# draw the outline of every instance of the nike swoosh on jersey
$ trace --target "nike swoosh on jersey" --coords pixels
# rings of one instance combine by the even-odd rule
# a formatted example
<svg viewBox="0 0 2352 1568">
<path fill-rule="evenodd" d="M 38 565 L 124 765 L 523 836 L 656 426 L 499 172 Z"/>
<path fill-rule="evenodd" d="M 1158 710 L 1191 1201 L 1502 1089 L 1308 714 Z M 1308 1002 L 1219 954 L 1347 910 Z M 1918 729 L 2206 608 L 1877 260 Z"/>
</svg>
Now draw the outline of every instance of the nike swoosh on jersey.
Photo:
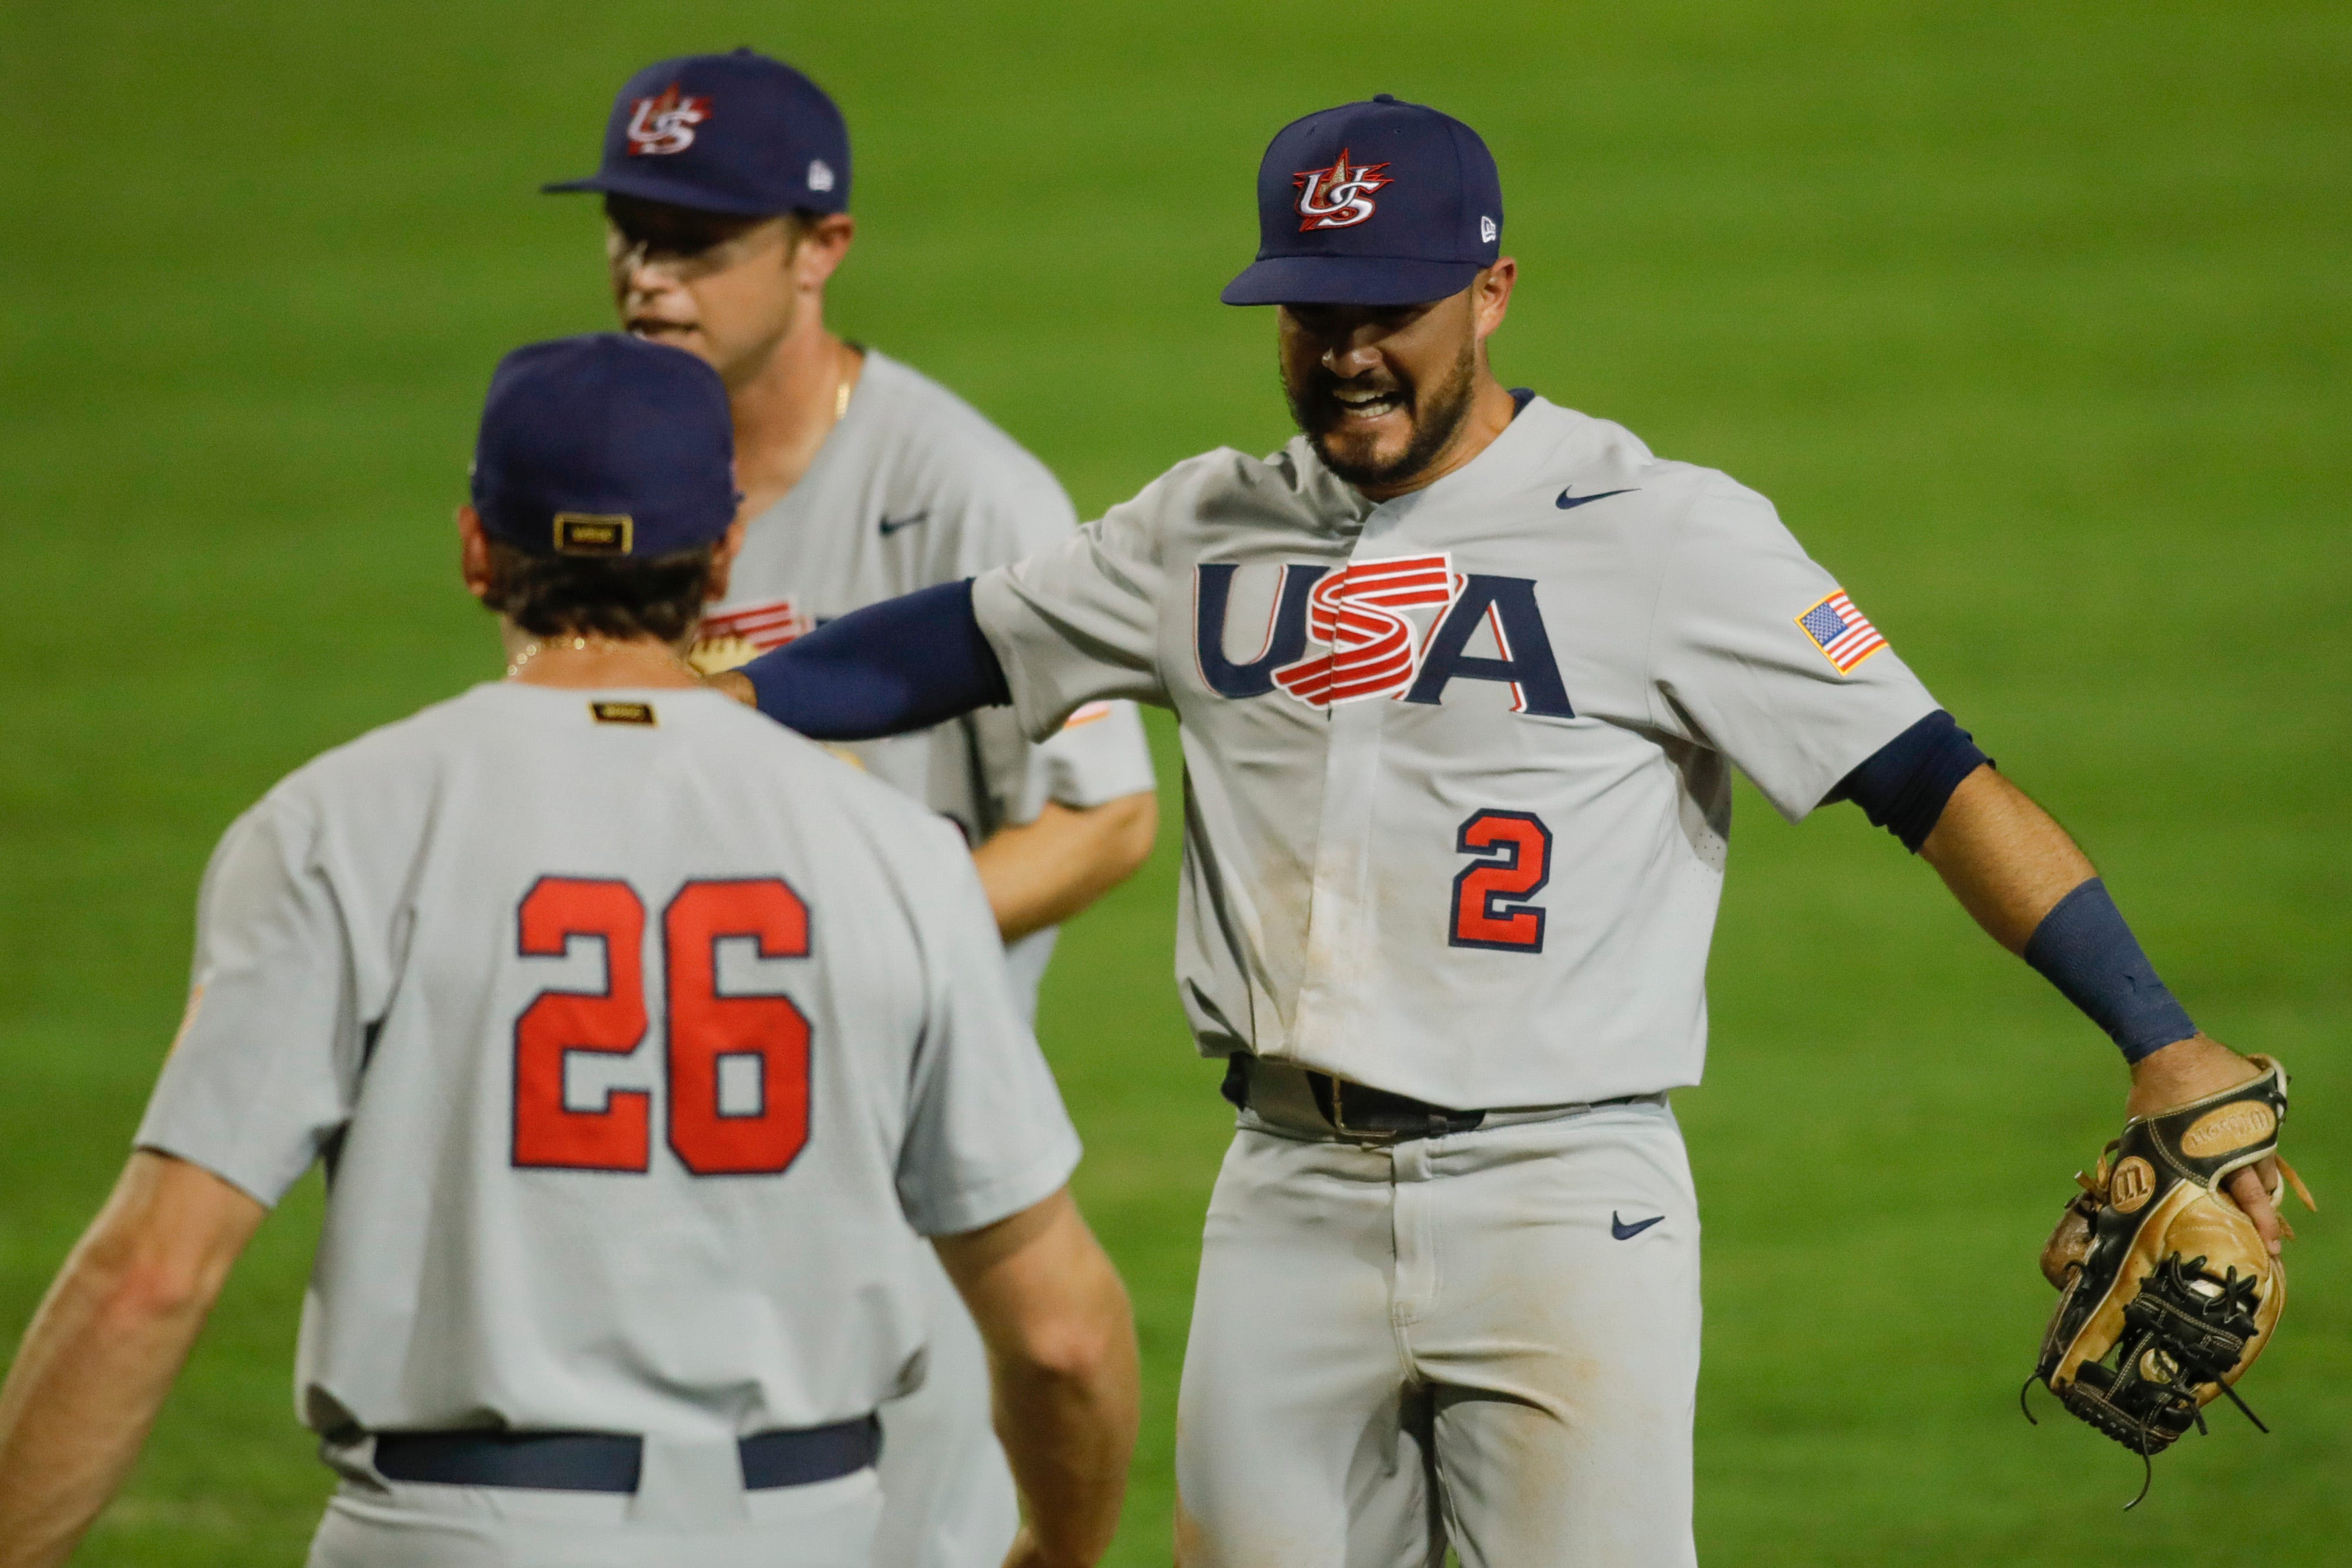
<svg viewBox="0 0 2352 1568">
<path fill-rule="evenodd" d="M 900 519 L 891 519 L 886 516 L 879 521 L 879 532 L 886 537 L 904 529 L 928 521 L 928 511 L 924 510 Z"/>
<path fill-rule="evenodd" d="M 1630 493 L 1637 487 L 1601 492 L 1583 496 L 1571 496 L 1567 489 L 1563 489 L 1556 500 L 1556 506 L 1561 510 L 1567 510 L 1614 496 Z"/>
<path fill-rule="evenodd" d="M 1628 1226 L 1612 1209 L 1612 1232 L 1614 1238 L 1620 1240 L 1629 1239 L 1662 1222 L 1665 1216 L 1662 1215 L 1650 1217 Z"/>
</svg>

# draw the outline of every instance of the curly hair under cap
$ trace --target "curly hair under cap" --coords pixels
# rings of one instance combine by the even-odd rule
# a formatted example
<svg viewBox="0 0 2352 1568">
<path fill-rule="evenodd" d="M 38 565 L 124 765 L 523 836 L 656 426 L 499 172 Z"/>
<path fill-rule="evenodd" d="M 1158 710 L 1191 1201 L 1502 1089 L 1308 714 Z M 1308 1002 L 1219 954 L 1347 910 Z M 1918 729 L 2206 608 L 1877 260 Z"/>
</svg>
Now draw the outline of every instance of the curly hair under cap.
<svg viewBox="0 0 2352 1568">
<path fill-rule="evenodd" d="M 480 602 L 533 637 L 592 636 L 617 639 L 650 637 L 673 645 L 687 637 L 700 621 L 709 595 L 716 546 L 709 545 L 645 560 L 531 555 L 493 539 L 488 542 L 489 584 Z"/>
</svg>

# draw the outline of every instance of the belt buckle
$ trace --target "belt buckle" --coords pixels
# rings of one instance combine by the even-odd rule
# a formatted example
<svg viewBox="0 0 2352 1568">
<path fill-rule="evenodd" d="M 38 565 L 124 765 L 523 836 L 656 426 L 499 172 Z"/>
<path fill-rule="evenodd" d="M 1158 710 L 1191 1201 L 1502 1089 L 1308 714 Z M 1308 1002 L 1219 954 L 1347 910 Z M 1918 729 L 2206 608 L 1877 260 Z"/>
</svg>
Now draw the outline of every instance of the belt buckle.
<svg viewBox="0 0 2352 1568">
<path fill-rule="evenodd" d="M 1346 1110 L 1347 1090 L 1352 1087 L 1348 1081 L 1328 1074 L 1310 1072 L 1308 1078 L 1310 1089 L 1326 1119 L 1342 1137 L 1361 1142 L 1384 1142 L 1396 1141 L 1402 1134 L 1401 1129 L 1377 1129 L 1350 1126 Z"/>
<path fill-rule="evenodd" d="M 1484 1110 L 1462 1111 L 1381 1091 L 1328 1075 L 1319 1075 L 1329 1084 L 1329 1106 L 1323 1108 L 1328 1120 L 1344 1136 L 1366 1142 L 1387 1143 L 1444 1136 L 1475 1130 L 1483 1124 L 1486 1114 Z M 1350 1089 L 1413 1107 L 1416 1113 L 1411 1120 L 1401 1119 L 1384 1129 L 1349 1124 L 1346 1105 Z"/>
</svg>

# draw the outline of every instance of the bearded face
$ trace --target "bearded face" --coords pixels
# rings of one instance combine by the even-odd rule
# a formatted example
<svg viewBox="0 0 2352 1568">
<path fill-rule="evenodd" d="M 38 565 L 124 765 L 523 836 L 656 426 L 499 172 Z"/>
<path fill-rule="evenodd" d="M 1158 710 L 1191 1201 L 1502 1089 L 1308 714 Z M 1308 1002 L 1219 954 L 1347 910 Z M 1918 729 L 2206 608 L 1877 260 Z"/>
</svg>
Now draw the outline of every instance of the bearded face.
<svg viewBox="0 0 2352 1568">
<path fill-rule="evenodd" d="M 1286 395 L 1295 421 L 1327 466 L 1360 489 L 1394 492 L 1410 487 L 1453 443 L 1471 412 L 1476 382 L 1477 345 L 1471 290 L 1435 302 L 1399 307 L 1286 305 L 1279 310 L 1281 362 Z"/>
</svg>

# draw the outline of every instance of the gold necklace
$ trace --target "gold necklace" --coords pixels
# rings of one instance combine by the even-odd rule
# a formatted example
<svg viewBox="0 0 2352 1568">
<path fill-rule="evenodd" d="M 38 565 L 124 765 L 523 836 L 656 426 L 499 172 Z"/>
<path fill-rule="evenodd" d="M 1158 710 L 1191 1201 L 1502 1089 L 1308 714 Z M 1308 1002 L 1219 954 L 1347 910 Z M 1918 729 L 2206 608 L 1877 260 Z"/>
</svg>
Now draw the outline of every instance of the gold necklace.
<svg viewBox="0 0 2352 1568">
<path fill-rule="evenodd" d="M 609 650 L 642 648 L 645 645 L 644 639 L 620 639 L 576 635 L 572 637 L 531 640 L 518 653 L 506 668 L 505 679 L 514 679 L 526 666 L 544 652 L 555 650 L 586 651 L 593 647 Z M 671 663 L 700 681 L 701 676 L 672 647 L 664 643 L 661 650 Z"/>
</svg>

